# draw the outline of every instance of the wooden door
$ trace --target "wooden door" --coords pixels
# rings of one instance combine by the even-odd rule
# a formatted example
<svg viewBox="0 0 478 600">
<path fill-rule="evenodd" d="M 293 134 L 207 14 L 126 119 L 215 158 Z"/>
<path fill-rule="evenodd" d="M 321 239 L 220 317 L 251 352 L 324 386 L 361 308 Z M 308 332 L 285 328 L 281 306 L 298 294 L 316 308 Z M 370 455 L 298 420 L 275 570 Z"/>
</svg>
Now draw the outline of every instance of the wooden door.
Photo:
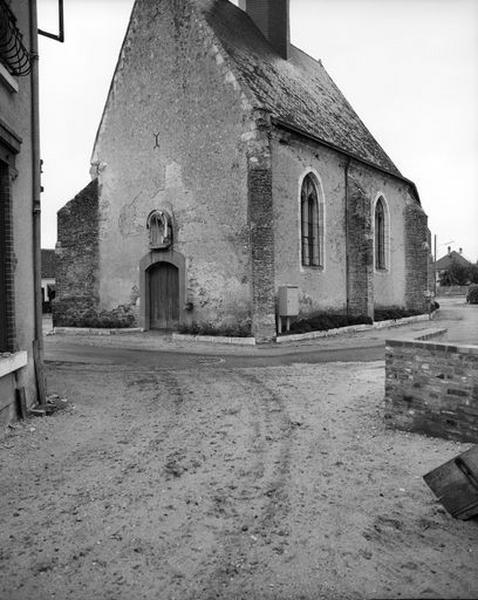
<svg viewBox="0 0 478 600">
<path fill-rule="evenodd" d="M 174 265 L 165 262 L 161 262 L 152 266 L 149 270 L 150 327 L 152 329 L 173 329 L 177 328 L 179 320 L 179 271 Z"/>
</svg>

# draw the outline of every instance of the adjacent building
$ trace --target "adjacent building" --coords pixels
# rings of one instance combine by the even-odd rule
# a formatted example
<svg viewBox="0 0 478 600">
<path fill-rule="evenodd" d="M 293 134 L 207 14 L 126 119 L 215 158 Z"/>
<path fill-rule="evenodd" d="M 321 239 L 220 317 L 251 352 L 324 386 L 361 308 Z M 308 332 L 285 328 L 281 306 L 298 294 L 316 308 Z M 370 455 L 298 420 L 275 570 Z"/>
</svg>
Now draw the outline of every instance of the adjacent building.
<svg viewBox="0 0 478 600">
<path fill-rule="evenodd" d="M 459 283 L 454 280 L 456 273 L 453 272 L 457 269 L 460 271 L 459 275 L 461 275 L 460 279 L 466 279 L 460 283 L 465 284 L 469 283 L 467 280 L 466 270 L 473 268 L 473 263 L 466 259 L 461 248 L 457 251 L 451 249 L 451 245 L 447 249 L 447 253 L 434 263 L 434 271 L 437 284 L 443 283 L 446 286 L 456 285 Z"/>
<path fill-rule="evenodd" d="M 45 313 L 51 312 L 51 304 L 55 297 L 55 249 L 41 249 L 41 283 L 42 305 L 42 312 Z"/>
<path fill-rule="evenodd" d="M 38 402 L 34 355 L 41 362 L 40 234 L 40 172 L 38 110 L 36 0 L 17 0 L 13 2 L 0 0 L 0 426 L 16 418 L 20 404 L 32 405 Z"/>
<path fill-rule="evenodd" d="M 324 310 L 373 317 L 374 308 L 396 305 L 413 309 L 424 309 L 429 251 L 427 220 L 414 183 L 404 177 L 364 125 L 321 64 L 289 42 L 289 0 L 241 0 L 239 8 L 227 0 L 136 0 L 94 145 L 89 185 L 58 212 L 56 323 L 67 324 L 71 310 L 110 310 L 125 304 L 136 310 L 138 324 L 146 329 L 186 329 L 202 323 L 217 330 L 248 330 L 258 340 L 273 340 L 276 334 L 278 290 L 288 285 L 298 289 L 300 315 Z"/>
</svg>

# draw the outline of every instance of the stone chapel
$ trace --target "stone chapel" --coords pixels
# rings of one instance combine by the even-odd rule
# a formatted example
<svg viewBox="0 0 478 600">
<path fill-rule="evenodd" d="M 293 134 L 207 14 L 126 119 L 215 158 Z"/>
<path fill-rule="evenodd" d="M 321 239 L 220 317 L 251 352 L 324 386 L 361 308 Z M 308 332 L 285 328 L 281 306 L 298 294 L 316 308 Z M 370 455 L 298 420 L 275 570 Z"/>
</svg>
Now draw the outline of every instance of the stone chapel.
<svg viewBox="0 0 478 600">
<path fill-rule="evenodd" d="M 419 310 L 424 308 L 429 250 L 427 221 L 415 184 L 402 175 L 353 110 L 322 65 L 289 42 L 289 0 L 241 0 L 238 7 L 228 0 L 136 0 L 96 137 L 91 162 L 91 183 L 58 212 L 56 323 L 67 324 L 69 308 L 112 309 L 120 305 L 133 305 L 139 327 L 171 330 L 203 322 L 219 331 L 233 327 L 249 329 L 258 342 L 276 337 L 277 297 L 280 286 L 297 286 L 301 315 L 321 311 L 373 317 L 375 307 L 399 306 Z"/>
</svg>

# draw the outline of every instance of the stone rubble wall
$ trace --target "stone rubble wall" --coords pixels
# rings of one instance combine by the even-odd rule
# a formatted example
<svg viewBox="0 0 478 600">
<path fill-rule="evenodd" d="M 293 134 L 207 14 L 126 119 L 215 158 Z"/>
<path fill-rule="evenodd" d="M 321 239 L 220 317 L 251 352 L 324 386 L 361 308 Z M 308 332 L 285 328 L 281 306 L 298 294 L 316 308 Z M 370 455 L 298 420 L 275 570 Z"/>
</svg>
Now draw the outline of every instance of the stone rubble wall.
<svg viewBox="0 0 478 600">
<path fill-rule="evenodd" d="M 428 233 L 428 219 L 426 215 L 418 204 L 411 204 L 406 206 L 404 223 L 405 225 L 405 246 L 407 270 L 406 271 L 406 305 L 408 309 L 415 310 L 426 310 L 426 298 L 424 292 L 428 287 L 428 272 L 429 248 L 427 243 Z"/>
<path fill-rule="evenodd" d="M 56 257 L 56 297 L 52 306 L 53 325 L 66 326 L 70 325 L 67 314 L 70 309 L 77 311 L 98 307 L 98 204 L 98 181 L 95 179 L 58 212 L 58 235 L 55 253 Z"/>
</svg>

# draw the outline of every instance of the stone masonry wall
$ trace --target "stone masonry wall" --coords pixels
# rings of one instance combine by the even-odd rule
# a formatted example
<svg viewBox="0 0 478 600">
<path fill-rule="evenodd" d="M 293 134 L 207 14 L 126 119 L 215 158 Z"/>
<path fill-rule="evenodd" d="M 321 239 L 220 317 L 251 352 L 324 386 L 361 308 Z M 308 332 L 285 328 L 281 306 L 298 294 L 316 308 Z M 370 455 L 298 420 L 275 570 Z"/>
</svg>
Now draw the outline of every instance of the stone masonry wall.
<svg viewBox="0 0 478 600">
<path fill-rule="evenodd" d="M 406 263 L 407 267 L 406 274 L 406 304 L 407 308 L 417 310 L 426 310 L 426 304 L 425 293 L 428 287 L 428 268 L 429 256 L 427 216 L 418 204 L 411 204 L 406 206 L 404 222 L 405 226 L 405 241 Z"/>
<path fill-rule="evenodd" d="M 407 184 L 378 171 L 368 166 L 360 164 L 352 160 L 349 169 L 349 196 L 354 192 L 354 184 L 359 185 L 364 203 L 368 197 L 371 223 L 365 232 L 372 242 L 368 247 L 371 253 L 366 255 L 369 261 L 368 270 L 368 276 L 370 276 L 370 268 L 373 275 L 373 300 L 375 307 L 399 306 L 406 307 L 406 271 L 407 271 L 404 215 L 405 207 L 409 204 L 416 204 L 416 200 L 411 195 Z M 374 214 L 375 202 L 380 196 L 384 201 L 386 213 L 385 269 L 376 269 L 374 263 Z M 349 197 L 349 216 L 353 216 L 353 198 Z M 355 259 L 351 248 L 350 254 L 351 264 Z M 349 223 L 349 231 L 353 224 Z M 351 235 L 355 234 L 352 228 Z"/>
<path fill-rule="evenodd" d="M 478 442 L 478 346 L 457 346 L 428 341 L 409 341 L 387 340 L 386 348 L 385 419 L 388 427 L 468 442 Z"/>
<path fill-rule="evenodd" d="M 274 265 L 274 245 L 273 240 L 274 236 L 273 225 L 269 216 L 272 211 L 272 178 L 270 169 L 251 169 L 248 176 L 251 229 L 252 272 L 253 328 L 253 334 L 258 341 L 267 341 L 275 336 L 275 314 L 273 269 Z"/>
<path fill-rule="evenodd" d="M 72 308 L 81 310 L 98 307 L 98 180 L 95 179 L 58 212 L 58 234 L 56 250 L 56 296 L 52 308 L 53 322 L 55 326 L 67 326 L 71 324 L 67 316 L 68 309 Z"/>
<path fill-rule="evenodd" d="M 252 333 L 258 342 L 274 340 L 276 334 L 275 315 L 275 287 L 274 270 L 275 254 L 274 250 L 275 226 L 273 214 L 273 198 L 272 175 L 270 140 L 270 123 L 269 116 L 258 109 L 252 115 L 255 126 L 254 134 L 250 139 L 247 147 L 248 169 L 248 215 L 250 228 L 252 308 Z"/>
<path fill-rule="evenodd" d="M 338 153 L 292 133 L 277 128 L 273 132 L 271 144 L 273 171 L 275 283 L 276 290 L 283 285 L 298 285 L 301 316 L 317 311 L 345 312 L 346 300 L 346 276 L 344 212 L 345 189 L 344 184 L 344 157 Z M 300 221 L 301 187 L 303 179 L 307 173 L 312 173 L 316 181 L 320 183 L 320 192 L 323 200 L 324 225 L 323 266 L 319 267 L 301 265 L 301 225 Z"/>
<path fill-rule="evenodd" d="M 354 160 L 348 161 L 347 157 L 314 141 L 277 127 L 273 132 L 271 145 L 273 170 L 275 266 L 276 289 L 283 284 L 297 285 L 299 289 L 300 309 L 302 315 L 318 311 L 346 312 L 348 288 L 349 308 L 352 314 L 373 315 L 374 306 L 406 306 L 406 274 L 407 270 L 404 215 L 407 205 L 417 205 L 406 183 Z M 319 182 L 324 203 L 324 267 L 305 267 L 301 266 L 300 231 L 300 188 L 303 177 L 310 171 Z M 385 200 L 387 211 L 387 269 L 374 269 L 374 224 L 373 213 L 375 201 L 380 196 Z M 348 253 L 349 282 L 346 271 Z M 346 229 L 349 237 L 347 245 Z M 346 195 L 349 201 L 345 206 Z"/>
<path fill-rule="evenodd" d="M 135 6 L 92 156 L 93 168 L 98 170 L 101 188 L 99 240 L 100 248 L 99 285 L 100 309 L 109 309 L 128 302 L 138 292 L 141 260 L 150 252 L 146 223 L 148 215 L 154 209 L 167 211 L 173 219 L 173 241 L 171 249 L 184 257 L 184 272 L 180 273 L 185 290 L 185 301 L 189 308 L 179 307 L 180 325 L 204 324 L 218 329 L 249 325 L 253 317 L 252 300 L 251 232 L 249 224 L 248 172 L 255 145 L 261 146 L 252 109 L 218 44 L 195 12 L 194 2 L 138 0 Z M 140 296 L 139 305 L 146 303 L 146 298 Z"/>
<path fill-rule="evenodd" d="M 373 317 L 374 303 L 373 280 L 373 246 L 371 206 L 370 199 L 357 181 L 349 177 L 347 223 L 349 246 L 349 310 L 351 315 L 365 315 Z"/>
</svg>

